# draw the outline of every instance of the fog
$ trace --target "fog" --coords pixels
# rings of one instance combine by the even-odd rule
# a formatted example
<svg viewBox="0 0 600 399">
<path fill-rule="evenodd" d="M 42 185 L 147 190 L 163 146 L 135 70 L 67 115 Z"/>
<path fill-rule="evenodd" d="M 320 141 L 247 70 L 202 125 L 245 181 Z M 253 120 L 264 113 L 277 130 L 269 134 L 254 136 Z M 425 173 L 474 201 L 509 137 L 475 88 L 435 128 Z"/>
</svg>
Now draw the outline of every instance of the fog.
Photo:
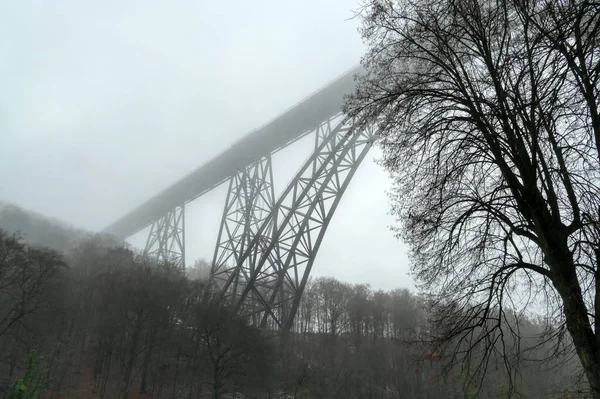
<svg viewBox="0 0 600 399">
<path fill-rule="evenodd" d="M 181 0 L 168 2 L 150 1 L 89 2 L 56 0 L 0 3 L 0 138 L 0 199 L 89 230 L 100 230 L 232 144 L 237 139 L 272 118 L 358 63 L 364 50 L 353 14 L 354 2 L 309 0 L 304 2 L 263 1 L 199 2 Z M 372 158 L 379 156 L 375 148 L 355 175 L 333 219 L 312 271 L 315 276 L 329 275 L 351 283 L 369 283 L 376 289 L 412 287 L 404 245 L 394 238 L 388 227 L 395 222 L 390 215 L 386 192 L 391 182 Z M 225 195 L 225 187 L 220 187 L 189 205 L 186 223 L 187 264 L 199 257 L 211 258 Z M 276 192 L 280 191 L 309 153 L 310 146 L 300 141 L 275 156 Z M 143 241 L 143 231 L 129 241 L 135 245 Z"/>
</svg>

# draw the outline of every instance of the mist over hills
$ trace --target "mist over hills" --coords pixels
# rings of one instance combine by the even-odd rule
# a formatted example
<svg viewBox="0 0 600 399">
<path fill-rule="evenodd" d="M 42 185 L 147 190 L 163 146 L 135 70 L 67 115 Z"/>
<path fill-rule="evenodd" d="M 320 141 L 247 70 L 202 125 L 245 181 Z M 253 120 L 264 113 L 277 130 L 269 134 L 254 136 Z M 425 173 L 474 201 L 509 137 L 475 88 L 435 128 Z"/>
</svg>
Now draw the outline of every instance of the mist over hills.
<svg viewBox="0 0 600 399">
<path fill-rule="evenodd" d="M 84 239 L 88 238 L 95 233 L 83 229 L 77 228 L 63 221 L 50 217 L 46 216 L 34 211 L 24 209 L 17 205 L 0 200 L 0 229 L 10 234 L 16 234 L 22 237 L 24 241 L 31 245 L 48 247 L 63 252 L 67 251 L 72 248 L 79 242 Z"/>
</svg>

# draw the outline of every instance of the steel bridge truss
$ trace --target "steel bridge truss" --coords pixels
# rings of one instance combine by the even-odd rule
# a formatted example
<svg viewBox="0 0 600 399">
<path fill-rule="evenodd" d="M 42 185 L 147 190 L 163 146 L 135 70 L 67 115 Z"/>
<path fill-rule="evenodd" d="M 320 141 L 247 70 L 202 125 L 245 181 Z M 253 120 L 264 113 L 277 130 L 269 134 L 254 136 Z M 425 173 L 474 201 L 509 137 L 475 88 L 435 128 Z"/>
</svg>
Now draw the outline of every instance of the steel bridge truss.
<svg viewBox="0 0 600 399">
<path fill-rule="evenodd" d="M 222 294 L 227 302 L 234 303 L 240 299 L 240 294 L 243 287 L 255 270 L 259 254 L 268 247 L 272 223 L 268 220 L 275 203 L 274 196 L 273 178 L 271 156 L 267 155 L 258 161 L 251 164 L 231 178 L 227 195 L 211 269 L 211 288 Z M 252 245 L 259 250 L 251 250 L 245 259 L 240 258 Z M 233 284 L 226 284 L 232 278 Z M 257 325 L 256 315 L 253 321 Z M 251 298 L 255 299 L 252 293 Z"/>
<path fill-rule="evenodd" d="M 185 265 L 185 205 L 181 205 L 170 211 L 152 223 L 143 254 L 148 258 L 156 261 L 160 263 L 170 263 L 184 269 Z"/>
<path fill-rule="evenodd" d="M 218 289 L 222 299 L 227 301 L 237 313 L 248 316 L 254 324 L 264 327 L 286 331 L 290 330 L 313 264 L 326 230 L 343 194 L 355 172 L 372 145 L 374 136 L 373 129 L 354 130 L 351 122 L 338 115 L 321 124 L 315 131 L 314 150 L 276 202 L 273 201 L 273 190 L 270 157 L 264 158 L 232 178 L 223 216 L 213 264 L 212 280 Z"/>
<path fill-rule="evenodd" d="M 286 331 L 290 330 L 315 259 L 327 228 L 347 186 L 372 145 L 374 137 L 373 128 L 355 129 L 351 120 L 344 119 L 340 113 L 321 124 L 314 130 L 314 150 L 276 201 L 274 195 L 272 161 L 270 153 L 231 176 L 211 269 L 211 289 L 237 313 L 247 317 L 255 326 Z M 185 240 L 184 236 L 185 206 L 181 205 L 154 222 L 151 226 L 144 254 L 161 262 L 171 262 L 185 268 Z"/>
</svg>

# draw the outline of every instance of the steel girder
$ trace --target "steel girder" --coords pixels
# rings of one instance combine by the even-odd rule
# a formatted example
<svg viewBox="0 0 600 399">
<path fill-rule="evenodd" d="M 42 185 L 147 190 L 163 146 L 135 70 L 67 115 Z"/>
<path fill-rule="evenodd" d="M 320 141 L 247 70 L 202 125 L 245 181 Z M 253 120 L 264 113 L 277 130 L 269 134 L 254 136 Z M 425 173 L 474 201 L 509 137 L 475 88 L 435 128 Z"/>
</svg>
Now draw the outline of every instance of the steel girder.
<svg viewBox="0 0 600 399">
<path fill-rule="evenodd" d="M 230 303 L 236 303 L 245 283 L 253 273 L 259 255 L 264 248 L 268 247 L 272 223 L 267 220 L 274 206 L 274 194 L 271 156 L 269 155 L 251 164 L 231 177 L 211 268 L 211 289 L 221 292 L 225 300 Z M 256 250 L 250 251 L 249 255 L 242 260 L 241 257 L 252 244 L 256 238 L 255 246 Z M 233 282 L 225 288 L 230 277 Z M 255 316 L 254 323 L 258 324 Z"/>
<path fill-rule="evenodd" d="M 185 269 L 185 205 L 181 205 L 168 212 L 163 216 L 152 223 L 143 254 L 147 258 L 155 260 L 160 263 L 167 262 Z"/>
<path fill-rule="evenodd" d="M 227 279 L 220 282 L 221 295 L 230 299 L 234 310 L 241 314 L 252 316 L 253 320 L 260 318 L 262 327 L 278 328 L 287 331 L 291 328 L 301 297 L 317 253 L 329 223 L 345 189 L 373 143 L 374 134 L 372 129 L 353 131 L 351 122 L 337 116 L 320 125 L 316 131 L 314 151 L 282 194 L 260 226 L 243 252 L 238 253 L 236 267 L 232 267 Z M 232 296 L 228 294 L 232 288 L 242 291 Z M 251 258 L 252 269 L 242 266 Z"/>
</svg>

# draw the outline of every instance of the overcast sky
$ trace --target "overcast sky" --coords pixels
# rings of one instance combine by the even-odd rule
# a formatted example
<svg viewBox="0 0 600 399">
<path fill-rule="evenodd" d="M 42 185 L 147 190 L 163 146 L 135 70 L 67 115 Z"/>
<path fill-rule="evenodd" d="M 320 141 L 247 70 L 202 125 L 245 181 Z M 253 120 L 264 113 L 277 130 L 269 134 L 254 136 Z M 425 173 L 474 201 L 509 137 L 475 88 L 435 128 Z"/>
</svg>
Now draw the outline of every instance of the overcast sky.
<svg viewBox="0 0 600 399">
<path fill-rule="evenodd" d="M 98 231 L 221 151 L 244 134 L 268 120 L 358 63 L 364 48 L 357 30 L 359 21 L 352 19 L 355 1 L 332 0 L 174 1 L 139 1 L 26 0 L 0 2 L 0 199 L 65 221 L 77 227 Z M 385 173 L 373 163 L 374 150 L 351 183 L 331 223 L 313 270 L 313 275 L 330 275 L 352 283 L 366 282 L 377 288 L 412 287 L 404 246 L 393 237 L 388 227 L 393 224 L 385 191 L 390 183 Z M 197 257 L 211 257 L 225 192 L 222 186 L 190 205 L 186 223 L 188 262 Z M 274 167 L 285 175 L 293 158 L 300 161 L 309 155 L 301 145 L 285 149 L 290 156 L 276 158 Z"/>
</svg>

